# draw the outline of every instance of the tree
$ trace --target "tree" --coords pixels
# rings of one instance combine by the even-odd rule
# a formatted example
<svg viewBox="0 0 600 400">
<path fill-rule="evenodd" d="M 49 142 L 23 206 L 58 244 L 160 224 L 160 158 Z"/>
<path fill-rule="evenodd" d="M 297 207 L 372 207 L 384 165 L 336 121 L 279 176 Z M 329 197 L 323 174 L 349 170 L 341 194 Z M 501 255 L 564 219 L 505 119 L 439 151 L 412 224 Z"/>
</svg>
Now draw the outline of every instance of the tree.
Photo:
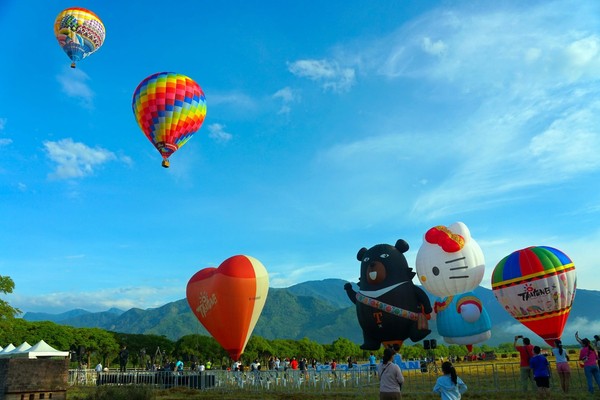
<svg viewBox="0 0 600 400">
<path fill-rule="evenodd" d="M 305 337 L 297 342 L 298 354 L 299 356 L 304 357 L 311 359 L 323 360 L 325 356 L 325 351 L 322 345 L 316 342 L 312 341 Z"/>
<path fill-rule="evenodd" d="M 253 360 L 257 358 L 263 360 L 263 364 L 267 360 L 269 356 L 273 355 L 273 350 L 269 342 L 265 339 L 259 336 L 252 335 L 249 340 L 244 351 L 245 359 L 249 361 Z"/>
<path fill-rule="evenodd" d="M 12 307 L 9 303 L 2 299 L 0 299 L 0 320 L 5 319 L 10 319 L 22 313 L 19 309 Z M 15 286 L 13 280 L 9 277 L 0 275 L 0 292 L 6 294 L 12 293 Z"/>
<path fill-rule="evenodd" d="M 351 341 L 345 338 L 340 337 L 333 342 L 330 346 L 325 346 L 326 356 L 329 358 L 333 358 L 337 360 L 345 360 L 349 356 L 353 356 L 360 353 L 361 351 L 359 346 Z"/>
</svg>

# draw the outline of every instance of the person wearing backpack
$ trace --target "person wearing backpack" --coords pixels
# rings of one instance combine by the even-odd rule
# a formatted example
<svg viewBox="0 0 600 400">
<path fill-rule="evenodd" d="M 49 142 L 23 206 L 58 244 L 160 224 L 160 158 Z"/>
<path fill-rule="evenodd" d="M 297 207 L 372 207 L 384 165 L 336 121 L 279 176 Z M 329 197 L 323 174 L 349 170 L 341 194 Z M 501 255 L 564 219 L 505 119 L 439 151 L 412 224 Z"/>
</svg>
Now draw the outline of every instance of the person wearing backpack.
<svg viewBox="0 0 600 400">
<path fill-rule="evenodd" d="M 525 338 L 521 335 L 514 337 L 514 346 L 515 350 L 519 352 L 520 358 L 520 378 L 522 386 L 522 390 L 525 392 L 527 391 L 529 386 L 531 385 L 533 391 L 534 390 L 531 367 L 530 366 L 530 358 L 534 356 L 533 350 L 534 346 L 530 342 L 530 338 Z M 518 339 L 522 339 L 524 345 L 517 345 Z"/>
</svg>

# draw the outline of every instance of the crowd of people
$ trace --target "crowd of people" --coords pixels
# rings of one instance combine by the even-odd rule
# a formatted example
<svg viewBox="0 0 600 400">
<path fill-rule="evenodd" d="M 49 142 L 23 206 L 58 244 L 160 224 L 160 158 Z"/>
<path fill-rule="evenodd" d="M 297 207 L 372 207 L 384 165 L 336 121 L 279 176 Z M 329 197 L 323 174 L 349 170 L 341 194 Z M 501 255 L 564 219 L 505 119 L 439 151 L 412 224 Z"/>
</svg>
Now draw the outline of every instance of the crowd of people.
<svg viewBox="0 0 600 400">
<path fill-rule="evenodd" d="M 551 367 L 546 355 L 542 353 L 541 347 L 532 345 L 529 338 L 519 335 L 514 338 L 514 348 L 519 353 L 520 363 L 520 375 L 521 385 L 524 392 L 528 391 L 529 386 L 534 386 L 540 398 L 545 399 L 550 397 L 550 387 Z M 393 358 L 397 351 L 392 348 L 385 348 L 382 362 L 376 367 L 380 382 L 380 400 L 393 400 L 400 399 L 404 380 L 401 368 L 393 362 Z M 580 338 L 577 331 L 574 336 L 581 346 L 578 359 L 585 375 L 589 393 L 594 394 L 594 382 L 600 391 L 600 336 L 595 334 L 593 342 L 587 338 Z M 446 361 L 441 365 L 442 375 L 437 380 L 433 388 L 433 392 L 440 395 L 442 400 L 460 400 L 462 394 L 467 390 L 467 386 L 457 374 L 452 362 Z M 560 339 L 556 339 L 552 351 L 556 361 L 556 368 L 562 392 L 568 393 L 570 389 L 570 383 L 571 373 L 569 363 L 569 357 Z M 373 365 L 373 356 L 368 364 Z"/>
<path fill-rule="evenodd" d="M 550 397 L 550 386 L 551 368 L 547 358 L 547 354 L 543 354 L 541 347 L 532 345 L 530 338 L 515 335 L 513 346 L 519 355 L 520 376 L 521 388 L 524 393 L 534 388 L 542 399 Z M 400 399 L 404 380 L 401 367 L 402 359 L 399 353 L 399 346 L 384 348 L 382 361 L 378 363 L 374 352 L 369 355 L 369 370 L 380 379 L 380 400 Z M 596 385 L 600 391 L 600 335 L 594 335 L 594 340 L 583 338 L 576 331 L 575 338 L 581 346 L 578 356 L 579 366 L 583 368 L 589 392 L 593 395 Z M 442 375 L 437 380 L 432 390 L 441 396 L 441 400 L 458 400 L 467 389 L 467 385 L 456 373 L 453 362 L 460 360 L 449 359 L 441 364 Z M 318 365 L 325 366 L 334 373 L 337 367 L 337 360 L 333 359 L 320 365 L 315 358 L 309 360 L 303 357 L 280 358 L 272 355 L 268 360 L 267 365 L 268 370 L 287 371 L 288 369 L 306 371 L 310 368 L 317 370 Z M 557 338 L 551 351 L 555 358 L 556 370 L 562 392 L 569 393 L 571 376 L 570 358 L 561 341 Z M 237 361 L 229 368 L 233 371 L 260 371 L 262 367 L 259 360 L 255 359 L 248 367 Z M 124 345 L 119 353 L 120 371 L 124 370 L 129 354 Z M 201 363 L 192 362 L 190 369 L 203 371 L 212 367 L 211 361 L 207 361 L 205 365 Z M 166 367 L 173 371 L 182 371 L 184 366 L 180 360 Z M 356 361 L 348 356 L 348 369 L 356 367 Z M 95 369 L 98 373 L 107 369 L 98 364 Z"/>
<path fill-rule="evenodd" d="M 514 345 L 520 356 L 520 373 L 522 390 L 526 392 L 529 386 L 535 385 L 541 398 L 548 398 L 550 394 L 550 365 L 545 355 L 541 355 L 541 347 L 532 345 L 530 339 L 522 336 L 515 336 Z M 574 336 L 581 346 L 578 359 L 585 375 L 589 393 L 594 394 L 594 382 L 600 391 L 600 336 L 595 334 L 593 343 L 587 338 L 580 339 L 577 331 Z M 561 389 L 564 393 L 568 393 L 570 389 L 571 370 L 569 363 L 570 359 L 560 339 L 556 339 L 552 351 L 556 361 L 556 368 Z M 519 339 L 523 340 L 522 344 L 518 344 Z"/>
</svg>

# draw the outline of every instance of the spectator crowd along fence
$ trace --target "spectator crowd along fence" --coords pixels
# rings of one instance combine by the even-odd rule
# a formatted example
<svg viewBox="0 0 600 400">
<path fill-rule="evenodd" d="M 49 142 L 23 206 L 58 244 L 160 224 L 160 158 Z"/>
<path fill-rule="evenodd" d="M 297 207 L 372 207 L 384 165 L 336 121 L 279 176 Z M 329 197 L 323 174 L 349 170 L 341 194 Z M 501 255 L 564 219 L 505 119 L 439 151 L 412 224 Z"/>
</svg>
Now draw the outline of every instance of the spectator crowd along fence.
<svg viewBox="0 0 600 400">
<path fill-rule="evenodd" d="M 180 371 L 151 371 L 130 369 L 124 372 L 113 370 L 98 373 L 91 369 L 73 369 L 69 371 L 69 385 L 150 385 L 158 389 L 182 387 L 204 390 L 238 390 L 306 392 L 317 392 L 338 391 L 344 389 L 361 388 L 378 385 L 378 378 L 367 364 L 350 369 L 330 370 L 326 369 L 290 370 L 268 370 L 246 371 L 213 370 L 197 371 L 188 370 Z M 476 362 L 474 363 L 455 363 L 456 372 L 467 384 L 470 392 L 521 392 L 520 368 L 518 363 L 496 362 Z M 405 381 L 402 389 L 403 393 L 430 393 L 441 370 L 439 363 L 422 363 L 422 368 L 403 370 Z M 587 386 L 583 370 L 579 367 L 578 362 L 571 362 L 571 378 L 570 391 L 575 392 L 587 391 Z M 560 386 L 554 363 L 552 363 L 551 391 L 560 391 Z M 531 392 L 535 387 L 533 380 L 528 388 Z"/>
</svg>

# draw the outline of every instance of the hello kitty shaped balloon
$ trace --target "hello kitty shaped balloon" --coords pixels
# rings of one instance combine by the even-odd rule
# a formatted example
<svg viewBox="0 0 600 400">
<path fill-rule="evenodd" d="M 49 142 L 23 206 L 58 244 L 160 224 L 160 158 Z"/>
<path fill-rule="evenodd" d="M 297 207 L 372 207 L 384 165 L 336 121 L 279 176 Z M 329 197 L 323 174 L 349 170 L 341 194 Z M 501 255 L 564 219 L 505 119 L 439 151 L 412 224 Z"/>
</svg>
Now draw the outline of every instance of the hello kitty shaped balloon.
<svg viewBox="0 0 600 400">
<path fill-rule="evenodd" d="M 471 238 L 470 231 L 464 223 L 457 222 L 447 227 L 443 226 L 437 226 L 427 231 L 424 237 L 424 241 L 418 252 L 416 262 L 416 271 L 421 284 L 432 294 L 442 297 L 474 290 L 482 281 L 485 270 L 485 262 L 482 250 L 475 240 Z"/>
<path fill-rule="evenodd" d="M 491 322 L 488 315 L 481 302 L 472 292 L 482 281 L 485 270 L 485 262 L 482 250 L 477 243 L 471 236 L 469 230 L 463 222 L 457 222 L 447 227 L 437 226 L 429 229 L 424 236 L 424 241 L 418 252 L 416 260 L 416 272 L 421 283 L 427 291 L 440 297 L 434 304 L 438 331 L 447 343 L 464 344 L 471 350 L 471 345 L 489 339 L 491 335 Z"/>
</svg>

